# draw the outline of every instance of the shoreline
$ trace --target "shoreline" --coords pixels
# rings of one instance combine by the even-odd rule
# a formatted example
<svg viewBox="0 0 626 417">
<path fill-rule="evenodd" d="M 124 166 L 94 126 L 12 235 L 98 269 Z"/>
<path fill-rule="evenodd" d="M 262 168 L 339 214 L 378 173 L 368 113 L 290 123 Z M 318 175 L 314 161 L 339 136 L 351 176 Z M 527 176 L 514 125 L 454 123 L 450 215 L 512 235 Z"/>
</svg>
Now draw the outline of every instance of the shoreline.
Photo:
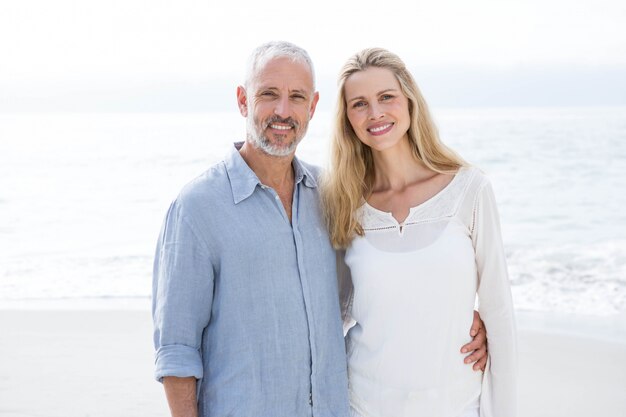
<svg viewBox="0 0 626 417">
<path fill-rule="evenodd" d="M 626 344 L 626 313 L 607 315 L 598 315 L 562 312 L 515 310 L 516 319 L 518 330 L 527 330 L 535 332 L 596 339 L 609 342 Z M 0 299 L 0 312 L 7 311 L 138 311 L 151 312 L 151 297 L 99 297 L 69 298 L 45 299 Z"/>
<path fill-rule="evenodd" d="M 151 311 L 151 297 L 87 297 L 83 298 L 75 297 L 68 298 L 38 299 L 0 299 L 0 311 L 102 311 Z"/>
</svg>

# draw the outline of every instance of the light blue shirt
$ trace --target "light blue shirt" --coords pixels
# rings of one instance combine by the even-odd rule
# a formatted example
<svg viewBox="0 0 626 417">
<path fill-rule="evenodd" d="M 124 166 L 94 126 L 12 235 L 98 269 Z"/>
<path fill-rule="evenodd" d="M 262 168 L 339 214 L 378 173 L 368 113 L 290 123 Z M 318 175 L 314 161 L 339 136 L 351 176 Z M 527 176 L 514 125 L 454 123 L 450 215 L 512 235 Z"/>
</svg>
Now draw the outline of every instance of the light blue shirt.
<svg viewBox="0 0 626 417">
<path fill-rule="evenodd" d="M 198 379 L 198 404 L 200 416 L 211 417 L 305 417 L 348 416 L 348 402 L 345 351 L 337 290 L 335 256 L 322 219 L 317 184 L 317 169 L 294 158 L 295 182 L 291 223 L 276 192 L 262 184 L 234 147 L 227 157 L 187 185 L 170 207 L 159 238 L 154 265 L 153 295 L 154 340 L 156 352 L 156 378 L 160 380 L 165 376 L 194 377 Z"/>
</svg>

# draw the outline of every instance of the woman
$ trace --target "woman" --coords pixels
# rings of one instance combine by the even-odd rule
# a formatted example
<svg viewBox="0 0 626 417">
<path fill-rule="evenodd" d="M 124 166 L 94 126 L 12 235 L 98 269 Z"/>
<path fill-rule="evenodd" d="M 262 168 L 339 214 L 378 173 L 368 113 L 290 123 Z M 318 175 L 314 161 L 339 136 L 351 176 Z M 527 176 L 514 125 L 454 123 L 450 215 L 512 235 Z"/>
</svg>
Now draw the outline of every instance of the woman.
<svg viewBox="0 0 626 417">
<path fill-rule="evenodd" d="M 340 281 L 344 318 L 351 326 L 346 337 L 352 414 L 361 417 L 440 417 L 480 416 L 511 417 L 515 415 L 516 348 L 513 310 L 497 213 L 491 186 L 480 171 L 471 167 L 441 142 L 424 100 L 412 76 L 397 56 L 383 49 L 366 49 L 348 60 L 340 75 L 336 123 L 332 146 L 331 166 L 324 180 L 323 200 L 332 242 L 336 248 L 345 248 L 345 261 L 349 274 Z M 484 375 L 467 368 L 455 347 L 466 342 L 477 295 L 479 310 L 487 329 L 490 362 Z"/>
</svg>

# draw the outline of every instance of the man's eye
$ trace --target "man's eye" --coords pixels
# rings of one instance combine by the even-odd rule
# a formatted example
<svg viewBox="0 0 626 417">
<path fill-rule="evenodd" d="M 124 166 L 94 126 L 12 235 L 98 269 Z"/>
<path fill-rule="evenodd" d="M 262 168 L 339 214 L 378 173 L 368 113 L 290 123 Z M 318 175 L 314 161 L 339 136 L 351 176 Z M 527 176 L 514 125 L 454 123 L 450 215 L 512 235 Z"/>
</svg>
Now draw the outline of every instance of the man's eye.
<svg viewBox="0 0 626 417">
<path fill-rule="evenodd" d="M 296 95 L 292 95 L 292 98 L 298 100 L 303 100 L 306 98 L 302 95 L 298 95 L 300 94 Z"/>
<path fill-rule="evenodd" d="M 275 97 L 277 95 L 274 92 L 270 91 L 266 91 L 261 93 L 261 96 L 271 97 Z"/>
</svg>

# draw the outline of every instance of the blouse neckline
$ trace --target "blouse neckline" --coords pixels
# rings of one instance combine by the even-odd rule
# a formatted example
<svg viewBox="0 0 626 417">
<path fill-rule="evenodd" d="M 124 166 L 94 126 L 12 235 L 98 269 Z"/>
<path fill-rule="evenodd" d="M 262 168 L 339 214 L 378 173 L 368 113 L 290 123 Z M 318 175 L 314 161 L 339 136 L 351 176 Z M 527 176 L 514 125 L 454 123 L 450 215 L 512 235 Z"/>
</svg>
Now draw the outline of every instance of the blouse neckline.
<svg viewBox="0 0 626 417">
<path fill-rule="evenodd" d="M 401 222 L 396 219 L 391 212 L 384 211 L 376 208 L 371 205 L 365 200 L 363 207 L 369 211 L 385 217 L 394 222 L 396 226 L 402 229 L 416 211 L 430 205 L 435 201 L 441 198 L 451 187 L 458 179 L 460 175 L 459 175 L 466 167 L 460 167 L 458 171 L 454 175 L 451 181 L 444 187 L 432 196 L 431 197 L 415 206 L 409 208 L 409 212 L 405 219 Z"/>
</svg>

